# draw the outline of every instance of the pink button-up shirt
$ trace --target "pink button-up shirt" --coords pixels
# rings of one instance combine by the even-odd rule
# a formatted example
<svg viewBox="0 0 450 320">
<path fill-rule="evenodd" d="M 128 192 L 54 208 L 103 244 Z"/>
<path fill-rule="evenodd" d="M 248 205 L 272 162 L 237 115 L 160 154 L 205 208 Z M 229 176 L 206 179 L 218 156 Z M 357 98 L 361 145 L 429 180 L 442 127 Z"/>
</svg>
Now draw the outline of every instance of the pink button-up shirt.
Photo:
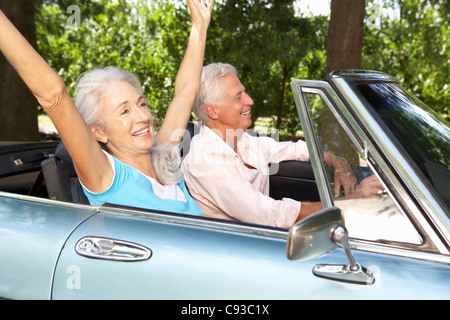
<svg viewBox="0 0 450 320">
<path fill-rule="evenodd" d="M 269 164 L 289 160 L 309 161 L 309 155 L 305 141 L 291 142 L 280 142 L 268 137 L 254 137 L 246 133 L 239 137 L 236 152 L 214 132 L 206 126 L 202 126 L 200 132 L 192 139 L 189 152 L 181 166 L 184 173 L 185 181 L 192 196 L 207 217 L 232 220 L 236 220 L 253 223 L 288 228 L 294 224 L 300 211 L 301 203 L 292 199 L 285 198 L 281 200 L 276 200 L 269 197 L 269 175 L 276 173 L 274 168 L 269 168 Z"/>
</svg>

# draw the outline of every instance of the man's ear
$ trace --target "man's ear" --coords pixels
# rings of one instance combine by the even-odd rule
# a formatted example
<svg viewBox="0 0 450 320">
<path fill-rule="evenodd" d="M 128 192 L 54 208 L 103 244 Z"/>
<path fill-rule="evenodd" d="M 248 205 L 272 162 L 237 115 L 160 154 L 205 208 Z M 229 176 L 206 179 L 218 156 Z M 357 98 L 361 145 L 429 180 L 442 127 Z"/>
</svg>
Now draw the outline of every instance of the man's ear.
<svg viewBox="0 0 450 320">
<path fill-rule="evenodd" d="M 95 125 L 89 127 L 96 140 L 104 144 L 106 144 L 108 140 L 108 139 L 102 128 L 99 126 L 95 126 Z"/>
<path fill-rule="evenodd" d="M 216 109 L 216 106 L 209 104 L 208 104 L 204 106 L 204 109 L 207 116 L 213 120 L 217 120 L 218 117 L 218 113 Z"/>
</svg>

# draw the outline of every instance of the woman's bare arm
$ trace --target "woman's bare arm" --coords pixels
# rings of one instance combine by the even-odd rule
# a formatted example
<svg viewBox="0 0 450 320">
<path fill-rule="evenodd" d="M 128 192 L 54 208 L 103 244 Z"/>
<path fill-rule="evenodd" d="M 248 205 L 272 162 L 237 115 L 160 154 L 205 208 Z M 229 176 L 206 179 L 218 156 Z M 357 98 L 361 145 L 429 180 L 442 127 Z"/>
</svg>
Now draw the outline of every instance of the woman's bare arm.
<svg viewBox="0 0 450 320">
<path fill-rule="evenodd" d="M 18 73 L 40 103 L 52 120 L 73 160 L 81 181 L 89 188 L 97 188 L 100 181 L 108 182 L 108 169 L 112 171 L 103 152 L 73 102 L 62 80 L 28 42 L 0 10 L 0 49 L 6 58 Z"/>
<path fill-rule="evenodd" d="M 175 85 L 175 94 L 166 114 L 164 121 L 157 135 L 157 141 L 160 143 L 165 143 L 169 141 L 173 143 L 179 143 L 184 131 L 177 134 L 177 129 L 185 129 L 191 113 L 192 106 L 196 98 L 200 88 L 200 80 L 202 71 L 206 40 L 206 36 L 211 16 L 211 9 L 214 1 L 210 0 L 208 5 L 205 4 L 205 0 L 188 0 L 192 21 L 192 25 L 187 49 L 176 78 Z"/>
</svg>

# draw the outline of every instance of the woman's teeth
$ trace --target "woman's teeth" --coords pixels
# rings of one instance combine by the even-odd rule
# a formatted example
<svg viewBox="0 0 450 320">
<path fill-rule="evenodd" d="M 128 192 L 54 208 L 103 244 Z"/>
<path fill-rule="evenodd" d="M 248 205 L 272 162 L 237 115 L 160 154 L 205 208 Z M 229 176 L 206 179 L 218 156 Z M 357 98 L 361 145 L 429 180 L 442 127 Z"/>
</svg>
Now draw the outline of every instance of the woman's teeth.
<svg viewBox="0 0 450 320">
<path fill-rule="evenodd" d="M 249 109 L 249 111 L 241 113 L 241 115 L 246 115 L 250 114 L 251 111 Z"/>
<path fill-rule="evenodd" d="M 149 128 L 145 128 L 147 129 L 144 129 L 135 133 L 133 133 L 133 136 L 142 136 L 148 133 L 149 132 Z"/>
</svg>

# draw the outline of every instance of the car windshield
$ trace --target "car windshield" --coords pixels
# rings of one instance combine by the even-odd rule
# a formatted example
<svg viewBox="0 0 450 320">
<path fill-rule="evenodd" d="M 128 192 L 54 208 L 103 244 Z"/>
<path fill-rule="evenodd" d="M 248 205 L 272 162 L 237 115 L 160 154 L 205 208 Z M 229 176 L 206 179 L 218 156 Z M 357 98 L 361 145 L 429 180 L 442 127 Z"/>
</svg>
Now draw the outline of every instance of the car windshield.
<svg viewBox="0 0 450 320">
<path fill-rule="evenodd" d="M 450 176 L 450 128 L 449 124 L 423 103 L 408 93 L 398 85 L 393 83 L 377 83 L 371 84 L 358 85 L 358 88 L 397 139 L 425 176 L 434 187 L 449 209 L 450 207 L 450 190 L 449 186 Z"/>
</svg>

